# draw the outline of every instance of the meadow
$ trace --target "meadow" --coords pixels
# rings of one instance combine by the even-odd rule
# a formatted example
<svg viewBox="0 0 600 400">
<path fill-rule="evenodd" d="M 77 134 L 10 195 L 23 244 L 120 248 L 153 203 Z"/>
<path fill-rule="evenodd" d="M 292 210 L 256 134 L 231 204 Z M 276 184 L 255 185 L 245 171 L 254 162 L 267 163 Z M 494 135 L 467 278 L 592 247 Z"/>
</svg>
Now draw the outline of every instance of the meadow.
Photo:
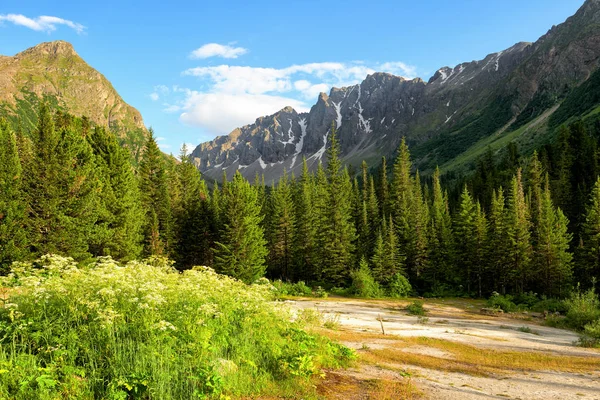
<svg viewBox="0 0 600 400">
<path fill-rule="evenodd" d="M 84 265 L 78 264 L 69 258 L 47 255 L 33 262 L 14 263 L 11 272 L 2 279 L 2 306 L 0 310 L 0 399 L 36 399 L 226 399 L 254 397 L 263 394 L 296 398 L 313 398 L 317 396 L 315 382 L 323 376 L 322 369 L 345 366 L 356 357 L 353 351 L 320 335 L 307 332 L 300 321 L 293 322 L 288 310 L 273 300 L 276 289 L 264 278 L 251 286 L 201 266 L 179 273 L 167 259 L 156 258 L 120 264 L 108 257 L 102 257 Z"/>
</svg>

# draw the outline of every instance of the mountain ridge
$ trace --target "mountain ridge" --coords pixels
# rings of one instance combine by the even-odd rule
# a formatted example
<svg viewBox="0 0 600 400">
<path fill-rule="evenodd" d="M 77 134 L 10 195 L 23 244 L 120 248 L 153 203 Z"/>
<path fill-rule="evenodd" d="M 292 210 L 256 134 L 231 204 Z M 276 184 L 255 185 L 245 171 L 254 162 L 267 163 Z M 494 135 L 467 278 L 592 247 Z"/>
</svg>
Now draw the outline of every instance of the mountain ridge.
<svg viewBox="0 0 600 400">
<path fill-rule="evenodd" d="M 297 113 L 285 108 L 272 115 L 258 118 L 254 123 L 237 128 L 229 134 L 201 144 L 192 153 L 196 164 L 205 175 L 218 179 L 224 171 L 230 177 L 237 168 L 249 179 L 256 173 L 263 174 L 268 181 L 278 178 L 285 170 L 298 172 L 298 160 L 305 156 L 313 170 L 322 158 L 326 145 L 325 141 L 332 122 L 336 125 L 344 161 L 356 166 L 364 159 L 374 166 L 382 156 L 392 156 L 402 137 L 406 137 L 418 168 L 429 170 L 467 152 L 470 147 L 493 134 L 511 133 L 529 124 L 554 107 L 572 90 L 587 80 L 599 66 L 600 52 L 600 0 L 587 0 L 576 13 L 561 24 L 554 26 L 535 42 L 520 42 L 504 50 L 489 54 L 483 59 L 440 68 L 425 82 L 421 77 L 410 80 L 384 73 L 371 74 L 359 84 L 344 88 L 332 88 L 329 94 L 321 93 L 309 113 Z"/>
</svg>

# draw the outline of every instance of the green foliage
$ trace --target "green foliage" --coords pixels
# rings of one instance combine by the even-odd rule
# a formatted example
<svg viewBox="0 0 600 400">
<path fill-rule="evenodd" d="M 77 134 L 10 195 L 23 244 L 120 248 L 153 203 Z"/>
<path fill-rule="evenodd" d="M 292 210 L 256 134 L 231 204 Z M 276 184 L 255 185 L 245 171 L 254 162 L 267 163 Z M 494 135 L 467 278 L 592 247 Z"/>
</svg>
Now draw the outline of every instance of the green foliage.
<svg viewBox="0 0 600 400">
<path fill-rule="evenodd" d="M 215 256 L 215 268 L 220 272 L 235 277 L 248 283 L 253 282 L 265 274 L 265 258 L 267 254 L 266 243 L 263 230 L 260 224 L 263 217 L 259 212 L 257 192 L 237 171 L 233 180 L 228 186 L 221 200 L 223 230 L 220 241 L 216 243 Z"/>
<path fill-rule="evenodd" d="M 179 274 L 163 258 L 120 265 L 108 257 L 100 258 L 86 266 L 79 266 L 72 259 L 56 256 L 45 256 L 33 262 L 15 263 L 11 273 L 3 279 L 3 285 L 11 288 L 11 295 L 0 313 L 0 397 L 13 399 L 96 398 L 119 399 L 166 399 L 217 398 L 228 394 L 242 397 L 259 395 L 268 388 L 283 384 L 305 390 L 304 380 L 320 373 L 321 368 L 344 365 L 355 357 L 353 352 L 326 339 L 303 331 L 301 324 L 290 322 L 289 316 L 273 303 L 270 285 L 251 285 L 214 273 L 210 268 L 198 267 Z"/>
<path fill-rule="evenodd" d="M 512 301 L 513 297 L 509 295 L 504 296 L 494 292 L 491 297 L 487 300 L 487 304 L 489 307 L 501 309 L 506 312 L 512 312 L 517 310 L 516 304 Z"/>
<path fill-rule="evenodd" d="M 406 311 L 411 315 L 421 316 L 425 316 L 427 311 L 423 306 L 423 302 L 418 300 L 415 300 L 406 307 Z"/>
<path fill-rule="evenodd" d="M 572 328 L 578 330 L 584 330 L 585 326 L 600 319 L 600 301 L 593 288 L 583 292 L 579 290 L 574 291 L 571 295 L 565 302 L 568 308 L 566 316 L 566 323 Z"/>
<path fill-rule="evenodd" d="M 407 278 L 403 275 L 397 272 L 392 278 L 389 283 L 387 289 L 387 296 L 394 298 L 404 298 L 408 296 L 412 291 L 412 287 L 409 282 Z"/>
<path fill-rule="evenodd" d="M 378 283 L 374 279 L 371 271 L 364 257 L 361 261 L 357 270 L 351 272 L 352 284 L 352 293 L 358 297 L 369 298 L 380 297 L 382 293 Z"/>
</svg>

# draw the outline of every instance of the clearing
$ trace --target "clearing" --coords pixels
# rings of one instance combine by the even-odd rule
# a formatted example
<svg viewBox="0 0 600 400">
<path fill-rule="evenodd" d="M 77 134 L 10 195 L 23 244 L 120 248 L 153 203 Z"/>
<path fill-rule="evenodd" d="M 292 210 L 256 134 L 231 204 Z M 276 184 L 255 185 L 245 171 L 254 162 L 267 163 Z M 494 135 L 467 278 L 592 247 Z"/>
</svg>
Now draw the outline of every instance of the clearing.
<svg viewBox="0 0 600 400">
<path fill-rule="evenodd" d="M 440 400 L 449 399 L 558 399 L 600 399 L 600 351 L 573 346 L 579 335 L 571 331 L 543 326 L 541 317 L 531 314 L 518 314 L 490 316 L 481 313 L 484 302 L 458 299 L 446 300 L 426 300 L 424 306 L 427 313 L 424 317 L 409 315 L 405 309 L 410 300 L 369 300 L 331 298 L 327 299 L 296 299 L 287 302 L 299 313 L 306 309 L 314 309 L 323 315 L 324 327 L 314 327 L 317 331 L 357 350 L 361 360 L 355 368 L 344 371 L 328 372 L 327 378 L 319 388 L 320 395 L 329 399 L 382 399 L 419 398 Z"/>
</svg>

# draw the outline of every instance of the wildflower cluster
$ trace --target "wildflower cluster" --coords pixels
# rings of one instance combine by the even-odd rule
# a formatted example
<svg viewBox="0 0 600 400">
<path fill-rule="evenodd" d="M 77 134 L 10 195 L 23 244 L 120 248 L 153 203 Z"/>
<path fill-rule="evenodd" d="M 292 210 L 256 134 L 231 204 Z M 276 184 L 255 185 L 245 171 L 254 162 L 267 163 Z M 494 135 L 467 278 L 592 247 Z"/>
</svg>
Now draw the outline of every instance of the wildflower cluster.
<svg viewBox="0 0 600 400">
<path fill-rule="evenodd" d="M 0 398 L 29 399 L 79 398 L 84 399 L 104 398 L 111 399 L 142 398 L 157 399 L 217 398 L 227 393 L 243 395 L 261 392 L 278 380 L 296 382 L 318 374 L 321 366 L 335 366 L 347 359 L 340 347 L 321 337 L 298 333 L 301 327 L 290 321 L 289 314 L 274 302 L 271 286 L 266 284 L 249 285 L 200 266 L 180 274 L 165 260 L 135 261 L 122 265 L 107 257 L 99 258 L 90 265 L 78 266 L 71 259 L 55 256 L 46 256 L 32 263 L 16 263 L 8 276 L 2 278 L 2 285 L 10 294 L 0 310 L 0 370 L 7 372 L 0 374 Z M 225 361 L 230 367 L 222 368 Z"/>
</svg>

